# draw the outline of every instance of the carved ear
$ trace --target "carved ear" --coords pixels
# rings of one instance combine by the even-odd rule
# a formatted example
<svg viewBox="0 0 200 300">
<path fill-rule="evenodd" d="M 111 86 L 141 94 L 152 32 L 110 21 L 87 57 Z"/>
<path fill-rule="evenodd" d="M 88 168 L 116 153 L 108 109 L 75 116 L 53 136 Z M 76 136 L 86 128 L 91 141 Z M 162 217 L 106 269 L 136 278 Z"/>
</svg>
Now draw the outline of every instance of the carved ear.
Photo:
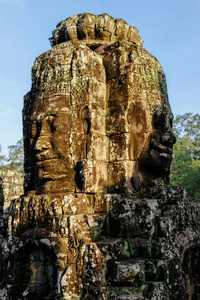
<svg viewBox="0 0 200 300">
<path fill-rule="evenodd" d="M 146 110 L 145 106 L 146 105 L 141 102 L 137 101 L 135 103 L 132 101 L 131 101 L 128 107 L 126 114 L 126 118 L 127 126 L 129 127 L 130 133 L 135 134 L 143 134 L 148 131 L 149 127 Z"/>
<path fill-rule="evenodd" d="M 130 126 L 134 118 L 134 115 L 135 105 L 132 101 L 129 105 L 126 117 L 126 120 L 129 126 Z"/>
<path fill-rule="evenodd" d="M 91 125 L 90 111 L 87 105 L 85 108 L 81 109 L 79 113 L 80 117 L 82 120 L 83 125 L 83 129 L 86 134 L 89 134 L 90 133 Z"/>
<path fill-rule="evenodd" d="M 85 187 L 84 169 L 85 169 L 84 163 L 81 161 L 77 162 L 77 163 L 75 167 L 75 173 L 76 171 L 75 178 L 76 185 L 81 191 L 82 192 L 83 192 Z"/>
</svg>

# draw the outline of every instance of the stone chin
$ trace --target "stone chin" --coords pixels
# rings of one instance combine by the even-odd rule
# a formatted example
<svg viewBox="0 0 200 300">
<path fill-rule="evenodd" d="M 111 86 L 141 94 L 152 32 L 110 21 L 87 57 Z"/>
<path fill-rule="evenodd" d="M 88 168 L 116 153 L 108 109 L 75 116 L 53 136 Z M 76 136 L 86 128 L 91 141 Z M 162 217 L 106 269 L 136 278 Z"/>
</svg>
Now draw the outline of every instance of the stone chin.
<svg viewBox="0 0 200 300">
<path fill-rule="evenodd" d="M 48 160 L 40 161 L 36 163 L 36 164 L 38 171 L 38 178 L 41 180 L 47 181 L 50 180 L 63 180 L 67 175 L 65 174 L 71 174 L 71 178 L 72 177 L 74 176 L 73 171 L 74 171 L 72 167 L 72 169 L 67 168 L 67 166 L 65 162 L 58 159 L 50 159 Z"/>
<path fill-rule="evenodd" d="M 138 161 L 138 167 L 139 185 L 142 186 L 153 186 L 158 184 L 162 184 L 164 182 L 165 184 L 169 184 L 170 164 L 171 164 L 172 156 L 171 154 L 163 152 L 157 152 L 156 150 L 152 149 L 148 149 L 141 154 L 141 156 Z"/>
<path fill-rule="evenodd" d="M 58 172 L 54 173 L 53 174 L 51 170 L 47 170 L 44 168 L 38 168 L 38 178 L 41 180 L 47 181 L 50 180 L 60 180 L 66 177 L 65 176 L 64 174 L 58 174 Z"/>
<path fill-rule="evenodd" d="M 163 173 L 169 169 L 172 158 L 172 157 L 170 154 L 162 152 L 163 153 L 160 153 L 153 149 L 150 150 L 146 151 L 145 150 L 142 154 L 139 160 L 138 159 L 139 169 L 142 170 L 147 170 L 152 172 L 152 169 L 155 173 L 156 171 L 156 175 L 162 175 Z"/>
</svg>

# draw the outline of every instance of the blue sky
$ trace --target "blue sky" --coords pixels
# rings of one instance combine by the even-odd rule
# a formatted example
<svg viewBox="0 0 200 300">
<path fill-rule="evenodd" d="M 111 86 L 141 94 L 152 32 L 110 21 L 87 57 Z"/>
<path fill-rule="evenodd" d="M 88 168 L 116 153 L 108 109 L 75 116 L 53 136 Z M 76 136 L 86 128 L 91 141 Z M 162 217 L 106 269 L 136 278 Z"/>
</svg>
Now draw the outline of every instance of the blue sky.
<svg viewBox="0 0 200 300">
<path fill-rule="evenodd" d="M 0 54 L 0 145 L 2 145 L 2 154 L 7 154 L 7 146 L 14 144 L 22 137 L 22 118 L 23 96 L 30 90 L 31 84 L 31 68 L 36 57 L 51 48 L 48 38 L 51 37 L 51 33 L 59 22 L 75 14 L 86 12 L 97 14 L 107 13 L 115 18 L 123 18 L 128 24 L 136 27 L 139 31 L 140 35 L 144 41 L 144 47 L 156 57 L 161 63 L 167 78 L 169 98 L 174 116 L 187 112 L 200 113 L 199 88 L 200 82 L 200 1 L 198 0 L 120 0 L 42 0 L 0 0 L 0 37 L 1 41 Z"/>
</svg>

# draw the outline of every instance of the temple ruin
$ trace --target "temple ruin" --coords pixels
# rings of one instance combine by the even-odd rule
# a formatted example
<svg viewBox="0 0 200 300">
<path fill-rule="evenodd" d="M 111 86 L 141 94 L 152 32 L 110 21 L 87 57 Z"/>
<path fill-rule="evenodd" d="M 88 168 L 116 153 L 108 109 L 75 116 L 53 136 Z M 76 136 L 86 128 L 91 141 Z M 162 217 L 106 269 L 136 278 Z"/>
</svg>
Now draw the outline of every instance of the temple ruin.
<svg viewBox="0 0 200 300">
<path fill-rule="evenodd" d="M 155 57 L 143 48 L 143 42 L 138 34 L 138 30 L 121 19 L 115 19 L 106 14 L 98 15 L 86 13 L 73 16 L 59 23 L 50 38 L 52 49 L 37 57 L 32 69 L 32 86 L 30 92 L 24 97 L 23 122 L 25 165 L 24 195 L 12 201 L 4 231 L 1 235 L 1 276 L 0 299 L 119 299 L 141 299 L 200 299 L 199 216 L 199 203 L 193 199 L 189 199 L 183 187 L 173 187 L 169 185 L 170 165 L 172 158 L 172 147 L 176 140 L 172 130 L 173 116 L 169 105 L 165 75 L 159 62 Z"/>
</svg>

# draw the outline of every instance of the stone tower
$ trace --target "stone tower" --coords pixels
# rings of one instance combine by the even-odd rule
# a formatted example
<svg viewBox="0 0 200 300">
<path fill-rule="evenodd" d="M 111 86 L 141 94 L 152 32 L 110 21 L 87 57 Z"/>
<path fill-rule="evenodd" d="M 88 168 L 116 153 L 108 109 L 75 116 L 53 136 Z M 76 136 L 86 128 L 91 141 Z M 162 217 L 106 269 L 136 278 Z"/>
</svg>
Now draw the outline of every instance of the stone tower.
<svg viewBox="0 0 200 300">
<path fill-rule="evenodd" d="M 59 23 L 50 40 L 53 48 L 37 58 L 32 69 L 32 90 L 25 96 L 23 114 L 25 158 L 25 179 L 24 183 L 25 195 L 12 202 L 8 223 L 7 236 L 2 236 L 2 284 L 1 295 L 2 299 L 200 299 L 200 281 L 198 273 L 199 262 L 199 223 L 198 219 L 199 209 L 197 203 L 188 199 L 183 188 L 169 186 L 169 172 L 175 138 L 172 131 L 172 115 L 168 100 L 166 81 L 162 68 L 157 59 L 144 49 L 136 28 L 128 25 L 123 19 L 114 19 L 107 14 L 95 15 L 85 13 L 73 16 Z"/>
</svg>

